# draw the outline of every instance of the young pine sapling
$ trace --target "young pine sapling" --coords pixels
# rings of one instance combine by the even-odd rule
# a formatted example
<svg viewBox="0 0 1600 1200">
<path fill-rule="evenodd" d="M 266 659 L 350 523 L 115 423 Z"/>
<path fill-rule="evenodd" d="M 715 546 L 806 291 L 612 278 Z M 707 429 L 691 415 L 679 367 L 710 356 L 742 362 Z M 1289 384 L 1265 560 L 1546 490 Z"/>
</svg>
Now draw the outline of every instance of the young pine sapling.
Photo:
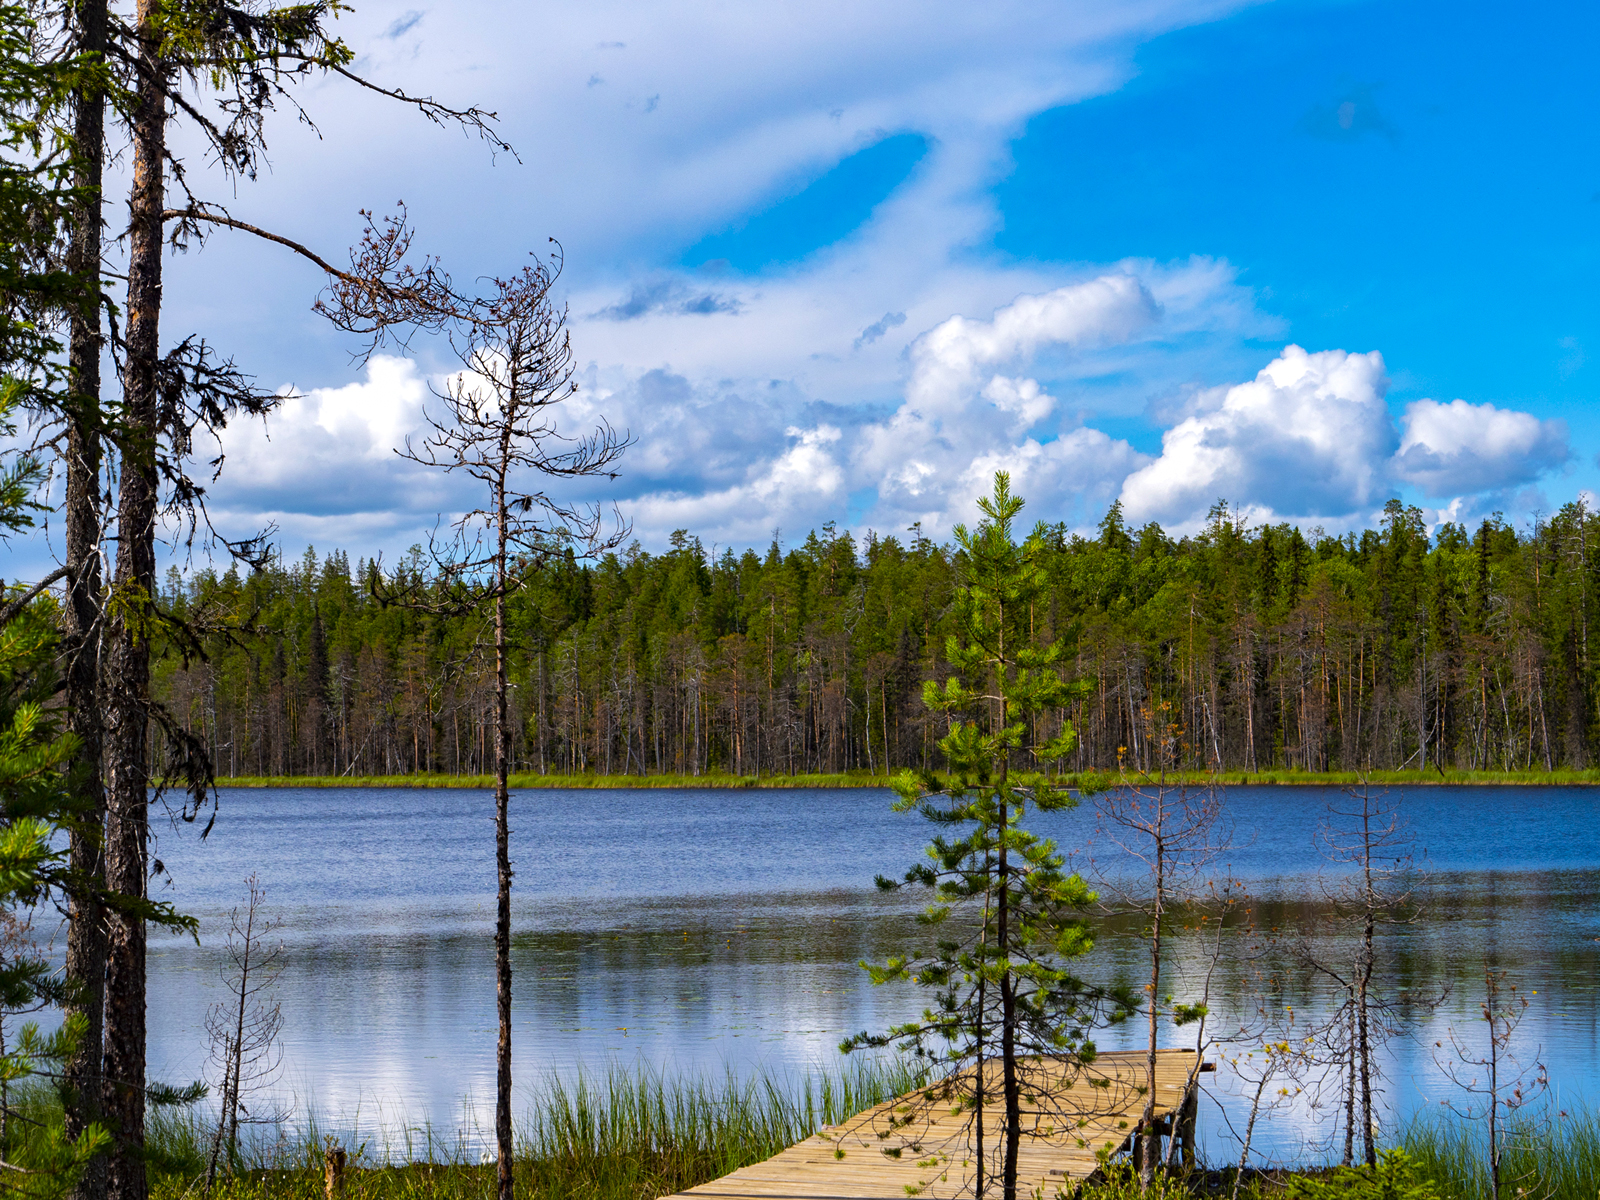
<svg viewBox="0 0 1600 1200">
<path fill-rule="evenodd" d="M 1059 642 L 1039 646 L 1030 633 L 1031 602 L 1045 589 L 1040 532 L 1017 544 L 1012 529 L 1023 502 L 1011 494 L 1009 476 L 999 472 L 993 496 L 978 501 L 985 518 L 976 530 L 955 527 L 965 573 L 955 604 L 959 633 L 951 637 L 946 654 L 957 672 L 942 688 L 928 681 L 923 698 L 930 711 L 948 713 L 952 723 L 940 746 L 951 769 L 947 776 L 907 771 L 894 780 L 897 811 L 920 813 L 942 830 L 903 881 L 933 893 L 921 922 L 941 935 L 933 948 L 868 967 L 874 984 L 909 981 L 934 991 L 935 1001 L 920 1017 L 879 1034 L 862 1033 L 843 1042 L 842 1050 L 898 1044 L 934 1068 L 935 1079 L 892 1120 L 900 1128 L 941 1107 L 963 1114 L 973 1138 L 971 1193 L 980 1200 L 997 1184 L 1005 1200 L 1017 1200 L 1021 1139 L 1066 1125 L 1097 1103 L 1092 1086 L 1069 1092 L 1095 1054 L 1089 1032 L 1106 1014 L 1106 997 L 1078 981 L 1068 966 L 1092 947 L 1085 915 L 1095 897 L 1077 874 L 1066 874 L 1056 846 L 1023 826 L 1027 812 L 1069 809 L 1077 800 L 1056 782 L 1051 766 L 1072 751 L 1076 732 L 1065 722 L 1053 736 L 1033 740 L 1045 714 L 1063 707 L 1072 693 L 1056 668 L 1063 652 Z M 1024 1098 L 1037 1115 L 1024 1127 Z M 949 1168 L 943 1162 L 929 1162 L 930 1176 Z M 879 876 L 881 889 L 903 886 Z M 987 1143 L 991 1130 L 1000 1134 L 997 1148 Z"/>
</svg>

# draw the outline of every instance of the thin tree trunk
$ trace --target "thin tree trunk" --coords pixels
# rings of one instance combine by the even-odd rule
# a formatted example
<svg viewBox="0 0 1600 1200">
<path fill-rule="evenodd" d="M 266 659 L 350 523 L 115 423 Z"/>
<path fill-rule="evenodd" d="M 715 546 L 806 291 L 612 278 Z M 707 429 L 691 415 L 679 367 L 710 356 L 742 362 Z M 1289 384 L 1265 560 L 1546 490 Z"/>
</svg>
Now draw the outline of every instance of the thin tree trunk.
<svg viewBox="0 0 1600 1200">
<path fill-rule="evenodd" d="M 974 1089 L 975 1131 L 975 1181 L 974 1194 L 975 1200 L 982 1200 L 985 1193 L 984 1122 L 985 1110 L 984 1063 L 984 1020 L 986 1013 L 986 978 L 980 975 L 977 988 L 978 1002 L 978 1018 L 975 1042 L 976 1064 Z"/>
<path fill-rule="evenodd" d="M 1231 1195 L 1232 1200 L 1238 1200 L 1243 1182 L 1244 1174 L 1251 1150 L 1254 1130 L 1261 1105 L 1261 1100 L 1268 1082 L 1268 1077 L 1265 1073 L 1257 1083 L 1246 1126 L 1238 1168 L 1235 1174 Z"/>
<path fill-rule="evenodd" d="M 1355 1002 L 1354 989 L 1351 988 L 1347 1021 L 1348 1027 L 1346 1037 L 1347 1078 L 1345 1082 L 1345 1128 L 1342 1166 L 1353 1166 L 1356 1111 L 1356 1059 Z"/>
<path fill-rule="evenodd" d="M 1373 916 L 1369 907 L 1365 926 L 1361 968 L 1358 977 L 1356 1002 L 1357 1044 L 1364 1158 L 1369 1167 L 1376 1165 L 1376 1151 L 1373 1118 L 1371 1051 L 1369 1028 L 1369 989 L 1373 966 Z"/>
<path fill-rule="evenodd" d="M 496 1128 L 498 1156 L 498 1200 L 513 1200 L 513 1155 L 511 1109 L 511 1020 L 512 974 L 510 959 L 510 899 L 512 872 L 509 851 L 509 813 L 508 770 L 511 736 L 508 718 L 508 689 L 506 607 L 507 570 L 507 503 L 505 491 L 505 458 L 509 451 L 509 423 L 502 441 L 502 463 L 496 494 L 497 539 L 495 617 L 495 731 L 497 894 L 497 906 L 495 938 L 498 1018 Z"/>
<path fill-rule="evenodd" d="M 1002 1085 L 1005 1116 L 1005 1135 L 1003 1192 L 1004 1200 L 1016 1200 L 1019 1150 L 1021 1133 L 1020 1088 L 1017 1073 L 1015 1037 L 1016 1027 L 1016 996 L 1011 971 L 1007 967 L 1000 976 Z M 1007 828 L 1007 806 L 1002 792 L 999 823 L 1001 842 L 999 850 L 998 945 L 1003 956 L 1009 953 L 1009 903 L 1007 872 L 1007 848 L 1004 840 Z M 1002 763 L 1001 784 L 1004 788 L 1005 767 Z"/>
<path fill-rule="evenodd" d="M 69 657 L 64 670 L 66 723 L 78 742 L 72 777 L 77 781 L 80 810 L 69 840 L 70 867 L 90 885 L 71 897 L 64 972 L 78 991 L 66 1013 L 84 1018 L 84 1035 L 64 1067 L 66 1136 L 74 1141 L 100 1114 L 106 936 L 105 915 L 91 887 L 104 877 L 102 837 L 106 806 L 101 773 L 101 719 L 98 690 L 101 585 L 99 501 L 102 451 L 99 432 L 101 331 L 98 301 L 102 236 L 104 96 L 98 91 L 80 91 L 75 97 L 75 135 L 78 152 L 74 183 L 80 190 L 73 217 L 68 267 L 77 275 L 94 278 L 92 311 L 75 311 L 70 318 L 69 361 L 73 391 L 68 414 L 65 513 L 69 592 L 63 610 L 63 638 Z M 83 0 L 76 9 L 78 51 L 104 53 L 108 24 L 107 0 Z M 71 1200 L 102 1200 L 105 1194 L 105 1160 L 98 1156 L 86 1166 L 73 1191 Z"/>
<path fill-rule="evenodd" d="M 138 0 L 136 18 L 140 42 L 138 99 L 133 120 L 133 182 L 130 200 L 130 241 L 124 395 L 127 430 L 124 435 L 118 515 L 118 547 L 114 592 L 119 609 L 110 632 L 105 678 L 106 766 L 109 785 L 105 857 L 107 887 L 127 897 L 144 898 L 147 878 L 148 778 L 147 746 L 149 658 L 147 619 L 154 592 L 155 565 L 153 539 L 156 507 L 157 367 L 162 286 L 162 228 L 165 115 L 165 67 L 158 54 L 162 35 L 158 0 Z M 146 929 L 137 914 L 111 917 L 107 962 L 103 1106 L 114 1139 L 107 1164 L 108 1200 L 146 1200 L 148 1189 L 144 1159 L 145 1069 Z"/>
<path fill-rule="evenodd" d="M 1363 875 L 1365 914 L 1360 968 L 1357 981 L 1357 1022 L 1364 1156 L 1368 1166 L 1376 1166 L 1376 1152 L 1373 1122 L 1371 1051 L 1369 1029 L 1369 1005 L 1370 983 L 1374 968 L 1374 946 L 1376 898 L 1372 878 L 1373 833 L 1371 827 L 1371 802 L 1363 789 Z"/>
<path fill-rule="evenodd" d="M 1147 1189 L 1153 1179 L 1156 1162 L 1160 1158 L 1155 1117 L 1155 1093 L 1157 1060 L 1159 976 L 1161 964 L 1165 889 L 1166 850 L 1162 836 L 1158 834 L 1154 849 L 1155 879 L 1151 933 L 1151 970 L 1148 988 L 1149 994 L 1145 1105 L 1136 1142 L 1139 1148 L 1140 1174 L 1143 1187 Z M 1166 802 L 1164 796 L 1159 802 L 1164 810 Z"/>
</svg>

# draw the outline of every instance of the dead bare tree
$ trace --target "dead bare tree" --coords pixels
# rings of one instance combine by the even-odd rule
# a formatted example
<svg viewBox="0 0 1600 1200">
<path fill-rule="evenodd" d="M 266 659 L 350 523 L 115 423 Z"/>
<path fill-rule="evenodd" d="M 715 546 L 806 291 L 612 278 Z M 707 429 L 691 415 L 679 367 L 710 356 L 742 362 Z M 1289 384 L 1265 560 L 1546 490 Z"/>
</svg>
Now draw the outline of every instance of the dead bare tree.
<svg viewBox="0 0 1600 1200">
<path fill-rule="evenodd" d="M 1229 955 L 1229 948 L 1239 937 L 1247 937 L 1254 931 L 1250 894 L 1243 881 L 1228 876 L 1208 882 L 1190 907 L 1191 920 L 1182 927 L 1203 939 L 1202 957 L 1203 967 L 1198 986 L 1189 1002 L 1178 1002 L 1169 997 L 1170 1010 L 1175 1027 L 1194 1026 L 1195 1057 L 1185 1079 L 1184 1096 L 1178 1120 L 1182 1135 L 1169 1140 L 1163 1165 L 1171 1167 L 1174 1153 L 1182 1143 L 1183 1165 L 1186 1169 L 1194 1166 L 1193 1130 L 1199 1096 L 1199 1075 L 1216 1065 L 1205 1062 L 1205 1055 L 1220 1043 L 1211 1021 L 1211 1001 L 1217 973 Z"/>
<path fill-rule="evenodd" d="M 1143 918 L 1151 975 L 1144 986 L 1147 1033 L 1147 1071 L 1143 1110 L 1134 1145 L 1143 1186 L 1148 1187 L 1161 1156 L 1159 1128 L 1155 1116 L 1155 1085 L 1159 1029 L 1162 1016 L 1185 1018 L 1185 1010 L 1162 1000 L 1161 987 L 1165 951 L 1174 909 L 1195 899 L 1203 873 L 1217 861 L 1223 850 L 1217 836 L 1224 794 L 1212 781 L 1195 785 L 1182 776 L 1169 776 L 1183 761 L 1182 729 L 1168 719 L 1168 704 L 1145 714 L 1148 770 L 1125 764 L 1119 783 L 1094 797 L 1098 835 L 1142 868 L 1130 876 L 1120 862 L 1094 862 L 1095 869 L 1111 909 Z"/>
<path fill-rule="evenodd" d="M 206 1174 L 206 1190 L 211 1191 L 225 1150 L 229 1167 L 238 1161 L 239 1124 L 275 1124 L 287 1119 L 287 1112 L 276 1105 L 251 1107 L 245 1100 L 272 1087 L 282 1069 L 281 1033 L 283 1022 L 280 1003 L 270 995 L 283 969 L 283 945 L 271 940 L 280 922 L 262 917 L 265 893 L 254 873 L 247 880 L 245 906 L 232 910 L 226 944 L 229 963 L 223 979 L 231 998 L 212 1005 L 205 1016 L 212 1065 L 219 1073 L 220 1107 Z"/>
<path fill-rule="evenodd" d="M 1343 1093 L 1345 1166 L 1353 1161 L 1356 1132 L 1359 1127 L 1364 1161 L 1371 1167 L 1377 1160 L 1377 1117 L 1375 1093 L 1381 1072 L 1377 1053 L 1380 1043 L 1401 1029 L 1400 1013 L 1381 991 L 1375 979 L 1379 931 L 1385 927 L 1412 923 L 1421 918 L 1414 898 L 1416 889 L 1411 833 L 1400 812 L 1401 800 L 1362 785 L 1347 789 L 1344 800 L 1330 803 L 1317 837 L 1329 861 L 1350 869 L 1347 874 L 1323 886 L 1336 920 L 1358 928 L 1355 950 L 1349 961 L 1327 958 L 1303 937 L 1291 950 L 1293 956 L 1332 982 L 1345 998 L 1320 1031 L 1338 1064 Z M 1410 1006 L 1435 1007 L 1446 998 L 1443 992 L 1436 997 L 1410 996 Z"/>
<path fill-rule="evenodd" d="M 382 596 L 387 601 L 431 612 L 463 612 L 493 605 L 495 804 L 497 895 L 495 939 L 498 1019 L 496 1132 L 499 1200 L 512 1200 L 510 896 L 513 876 L 509 852 L 509 783 L 511 751 L 507 601 L 531 573 L 572 548 L 588 556 L 618 546 L 629 530 L 619 517 L 608 533 L 601 506 L 576 504 L 551 493 L 549 480 L 616 477 L 614 466 L 630 442 L 603 420 L 592 432 L 574 437 L 560 431 L 556 409 L 576 392 L 565 309 L 551 295 L 563 263 L 558 250 L 549 263 L 539 259 L 509 279 L 495 279 L 483 297 L 461 297 L 435 267 L 407 277 L 393 291 L 338 285 L 329 306 L 353 325 L 380 332 L 407 319 L 446 328 L 463 368 L 435 395 L 439 403 L 427 417 L 430 432 L 398 453 L 412 462 L 476 479 L 487 490 L 487 501 L 453 521 L 453 536 L 431 546 L 437 571 L 430 580 L 414 574 Z M 391 221 L 377 234 L 370 230 L 359 278 L 387 278 L 410 239 Z"/>
</svg>

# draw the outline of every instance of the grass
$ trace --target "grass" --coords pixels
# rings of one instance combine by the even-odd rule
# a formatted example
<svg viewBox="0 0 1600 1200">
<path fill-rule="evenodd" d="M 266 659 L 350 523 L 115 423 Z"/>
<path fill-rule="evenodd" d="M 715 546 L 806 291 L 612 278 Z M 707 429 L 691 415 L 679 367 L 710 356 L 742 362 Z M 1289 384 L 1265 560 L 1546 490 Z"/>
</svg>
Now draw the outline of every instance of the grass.
<svg viewBox="0 0 1600 1200">
<path fill-rule="evenodd" d="M 790 1083 L 767 1077 L 719 1080 L 666 1075 L 643 1068 L 552 1083 L 536 1096 L 518 1133 L 514 1183 L 519 1197 L 571 1200 L 648 1200 L 714 1179 L 805 1139 L 822 1125 L 833 1123 L 915 1086 L 917 1078 L 905 1067 L 864 1062 Z M 353 1147 L 345 1200 L 475 1200 L 495 1193 L 495 1165 L 482 1162 L 478 1147 L 492 1138 L 445 1138 L 425 1127 L 413 1127 L 386 1142 Z M 275 1142 L 261 1141 L 212 1193 L 221 1200 L 322 1200 L 325 1136 L 314 1121 L 303 1129 Z M 200 1114 L 159 1115 L 150 1128 L 151 1200 L 176 1200 L 202 1192 L 209 1133 Z"/>
<path fill-rule="evenodd" d="M 1228 771 L 1209 777 L 1201 773 L 1173 774 L 1170 781 L 1213 782 L 1222 786 L 1276 785 L 1285 786 L 1354 786 L 1364 781 L 1378 787 L 1460 785 L 1563 786 L 1600 786 L 1600 770 L 1490 771 L 1426 770 L 1355 772 L 1309 772 L 1277 768 L 1254 772 Z M 556 789 L 696 788 L 701 789 L 888 787 L 886 776 L 864 772 L 745 776 L 714 772 L 696 776 L 675 774 L 641 775 L 561 774 L 520 773 L 510 777 L 515 790 Z M 243 788 L 330 787 L 493 788 L 493 776 L 430 773 L 382 776 L 237 776 L 217 778 L 218 786 Z M 1065 776 L 1066 784 L 1108 781 L 1110 776 Z"/>
<path fill-rule="evenodd" d="M 1539 1200 L 1594 1200 L 1600 1193 L 1600 1115 L 1582 1108 L 1564 1113 L 1545 1111 L 1512 1119 L 1501 1170 L 1501 1195 L 1535 1197 Z M 1465 1200 L 1487 1200 L 1491 1193 L 1488 1175 L 1486 1136 L 1484 1125 L 1434 1117 L 1415 1120 L 1404 1132 L 1403 1147 L 1420 1165 L 1422 1177 L 1434 1182 L 1443 1196 Z"/>
<path fill-rule="evenodd" d="M 800 1081 L 675 1076 L 644 1069 L 553 1082 L 537 1094 L 517 1132 L 516 1191 L 530 1200 L 650 1200 L 713 1180 L 801 1141 L 821 1127 L 912 1089 L 918 1080 L 905 1065 L 852 1062 L 839 1072 L 819 1071 Z M 385 1140 L 352 1146 L 344 1200 L 488 1200 L 495 1191 L 495 1166 L 479 1150 L 492 1140 L 482 1129 L 446 1137 L 424 1126 L 411 1126 Z M 1502 1171 L 1502 1195 L 1550 1200 L 1594 1200 L 1600 1193 L 1600 1118 L 1590 1111 L 1520 1117 L 1513 1123 Z M 323 1200 L 325 1146 L 330 1142 L 315 1119 L 294 1132 L 258 1141 L 212 1191 L 217 1200 Z M 1426 1115 L 1405 1129 L 1401 1145 L 1443 1200 L 1489 1200 L 1483 1128 L 1475 1124 Z M 211 1126 L 197 1110 L 152 1110 L 146 1135 L 152 1200 L 184 1200 L 202 1195 Z M 31 1089 L 22 1096 L 5 1157 L 26 1162 L 28 1130 L 60 1122 L 60 1108 L 46 1089 Z M 1229 1193 L 1232 1173 L 1226 1170 L 1164 1183 L 1153 1195 L 1164 1199 Z M 1151 1200 L 1122 1168 L 1078 1193 L 1082 1200 Z M 1282 1195 L 1289 1175 L 1325 1176 L 1326 1168 L 1250 1173 L 1244 1192 L 1255 1200 Z M 1351 1200 L 1379 1192 L 1334 1190 Z"/>
</svg>

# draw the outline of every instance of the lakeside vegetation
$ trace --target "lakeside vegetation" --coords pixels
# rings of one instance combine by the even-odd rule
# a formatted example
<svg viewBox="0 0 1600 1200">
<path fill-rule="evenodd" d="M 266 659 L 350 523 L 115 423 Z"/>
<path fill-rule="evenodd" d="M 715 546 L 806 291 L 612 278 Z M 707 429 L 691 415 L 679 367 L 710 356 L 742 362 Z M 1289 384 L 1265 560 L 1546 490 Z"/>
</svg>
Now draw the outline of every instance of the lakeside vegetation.
<svg viewBox="0 0 1600 1200">
<path fill-rule="evenodd" d="M 784 1082 L 765 1075 L 742 1081 L 619 1071 L 544 1088 L 519 1126 L 515 1181 L 520 1194 L 557 1200 L 646 1200 L 703 1183 L 765 1158 L 830 1124 L 913 1086 L 914 1076 L 895 1064 L 852 1064 L 848 1070 Z M 356 1144 L 343 1195 L 349 1200 L 475 1200 L 493 1190 L 495 1166 L 478 1161 L 476 1148 L 412 1125 L 402 1137 Z M 1583 1110 L 1520 1119 L 1508 1139 L 1507 1180 L 1546 1200 L 1591 1200 L 1600 1189 L 1600 1119 Z M 217 1200 L 326 1200 L 324 1162 L 329 1126 L 312 1119 L 301 1130 L 267 1130 L 212 1190 Z M 1414 1165 L 1417 1182 L 1431 1185 L 1438 1200 L 1490 1200 L 1481 1163 L 1480 1131 L 1432 1117 L 1405 1126 L 1397 1142 Z M 153 1200 L 178 1200 L 195 1194 L 205 1174 L 210 1126 L 193 1111 L 164 1109 L 153 1115 L 147 1143 Z M 21 1120 L 11 1126 L 7 1160 L 17 1161 L 23 1139 L 60 1122 L 60 1109 L 46 1092 L 35 1088 L 17 1107 Z M 1242 1195 L 1255 1199 L 1286 1195 L 1289 1178 L 1314 1186 L 1329 1173 L 1314 1163 L 1289 1163 L 1246 1177 Z M 1202 1168 L 1187 1180 L 1164 1180 L 1149 1196 L 1230 1195 L 1232 1171 Z M 1141 1195 L 1136 1182 L 1114 1176 L 1078 1191 L 1079 1200 L 1112 1200 Z M 1381 1193 L 1347 1186 L 1324 1194 L 1354 1199 Z"/>
<path fill-rule="evenodd" d="M 915 1087 L 920 1076 L 900 1063 L 861 1061 L 791 1079 L 762 1075 L 744 1079 L 671 1075 L 644 1068 L 553 1081 L 539 1088 L 516 1131 L 516 1186 L 520 1195 L 562 1200 L 649 1200 L 712 1180 L 802 1141 L 824 1125 L 833 1124 Z M 342 1138 L 352 1158 L 343 1195 L 401 1200 L 479 1197 L 494 1192 L 495 1164 L 482 1162 L 479 1142 L 490 1143 L 492 1130 L 442 1132 L 407 1123 L 398 1134 L 350 1134 L 348 1125 L 330 1126 L 313 1114 L 300 1129 L 263 1127 L 209 1193 L 223 1200 L 291 1197 L 325 1200 L 324 1158 L 327 1147 Z M 208 1117 L 193 1108 L 155 1111 L 145 1140 L 153 1200 L 178 1200 L 203 1189 L 214 1128 Z M 33 1088 L 18 1104 L 6 1161 L 27 1161 L 25 1142 L 39 1131 L 61 1126 L 60 1103 L 45 1089 Z"/>
<path fill-rule="evenodd" d="M 1423 770 L 1358 772 L 1352 771 L 1313 772 L 1288 770 L 1172 773 L 1168 778 L 1175 784 L 1236 786 L 1387 787 L 1422 787 L 1484 785 L 1600 787 L 1600 769 L 1541 771 L 1473 771 L 1432 769 Z M 701 775 L 676 774 L 630 775 L 521 773 L 510 776 L 509 784 L 515 790 L 566 789 L 744 789 L 889 788 L 894 777 L 864 772 L 752 775 L 741 776 L 714 771 Z M 494 786 L 494 776 L 436 773 L 420 774 L 339 776 L 326 775 L 220 776 L 215 785 L 226 788 L 365 788 L 488 789 Z M 1108 775 L 1064 776 L 1064 786 L 1072 788 L 1108 782 Z"/>
<path fill-rule="evenodd" d="M 1079 772 L 1149 765 L 1148 714 L 1162 707 L 1188 732 L 1187 768 L 1220 768 L 1228 781 L 1320 775 L 1341 783 L 1363 770 L 1388 781 L 1589 782 L 1600 755 L 1600 664 L 1588 641 L 1600 604 L 1589 540 L 1600 521 L 1581 500 L 1523 530 L 1499 520 L 1426 529 L 1419 511 L 1392 501 L 1378 528 L 1338 536 L 1284 526 L 1254 526 L 1220 503 L 1200 531 L 1176 537 L 1154 524 L 1131 528 L 1114 505 L 1092 536 L 1043 523 L 1044 594 L 1027 614 L 1033 640 L 1067 647 L 1058 671 L 1075 689 L 1072 700 L 1044 718 L 1043 738 L 1071 720 L 1080 740 L 1061 768 Z M 922 535 L 854 537 L 830 524 L 790 543 L 712 553 L 687 530 L 658 553 L 637 544 L 589 563 L 567 556 L 533 572 L 509 605 L 513 771 L 550 776 L 760 776 L 764 781 L 942 767 L 943 722 L 923 706 L 923 685 L 948 680 L 954 597 L 966 566 L 960 550 Z M 225 777 L 487 775 L 492 761 L 492 661 L 482 650 L 483 614 L 441 616 L 381 603 L 373 593 L 443 594 L 420 553 L 390 565 L 308 550 L 298 559 L 276 558 L 258 572 L 169 574 L 160 600 L 187 641 L 155 667 L 154 692 Z"/>
</svg>

